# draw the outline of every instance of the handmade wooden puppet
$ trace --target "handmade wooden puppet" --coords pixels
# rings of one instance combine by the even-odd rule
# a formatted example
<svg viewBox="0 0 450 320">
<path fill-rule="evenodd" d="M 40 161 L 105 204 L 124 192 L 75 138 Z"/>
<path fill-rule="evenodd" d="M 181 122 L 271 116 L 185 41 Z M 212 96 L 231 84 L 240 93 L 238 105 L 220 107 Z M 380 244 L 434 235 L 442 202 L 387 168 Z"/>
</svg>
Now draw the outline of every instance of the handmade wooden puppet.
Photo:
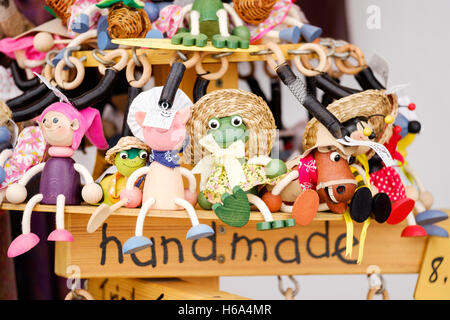
<svg viewBox="0 0 450 320">
<path fill-rule="evenodd" d="M 201 180 L 198 202 L 201 207 L 208 210 L 213 209 L 217 216 L 225 223 L 232 226 L 241 227 L 248 222 L 250 214 L 250 205 L 255 205 L 262 214 L 265 221 L 257 224 L 257 230 L 266 230 L 294 226 L 295 222 L 291 219 L 274 221 L 270 210 L 257 194 L 258 188 L 268 184 L 274 184 L 286 171 L 286 167 L 282 161 L 277 159 L 272 159 L 268 156 L 271 150 L 276 131 L 275 121 L 269 108 L 263 99 L 249 92 L 236 89 L 215 90 L 204 96 L 195 103 L 192 116 L 187 125 L 188 130 L 191 137 L 191 146 L 185 150 L 185 158 L 187 163 L 194 163 L 193 173 L 200 174 Z"/>
<path fill-rule="evenodd" d="M 250 42 L 254 43 L 261 39 L 267 38 L 271 41 L 275 40 L 276 42 L 285 41 L 297 43 L 302 39 L 307 42 L 312 42 L 322 34 L 322 29 L 318 27 L 308 24 L 307 20 L 299 7 L 290 0 L 273 0 L 265 1 L 243 0 L 233 0 L 233 7 L 239 16 L 248 26 L 251 35 Z"/>
<path fill-rule="evenodd" d="M 79 146 L 84 135 L 99 149 L 106 149 L 108 145 L 104 136 L 99 111 L 89 107 L 78 112 L 66 99 L 66 102 L 56 102 L 46 108 L 41 115 L 38 122 L 49 148 L 47 161 L 34 166 L 26 172 L 24 176 L 15 184 L 8 187 L 6 193 L 7 200 L 12 203 L 22 203 L 27 197 L 26 185 L 32 177 L 41 172 L 39 194 L 34 195 L 28 202 L 23 213 L 22 224 L 22 234 L 13 240 L 8 250 L 8 257 L 15 257 L 32 249 L 39 241 L 38 235 L 31 233 L 31 214 L 35 205 L 39 203 L 56 205 L 56 229 L 49 234 L 48 241 L 73 241 L 73 235 L 64 228 L 64 205 L 77 205 L 81 203 L 81 198 L 88 203 L 93 204 L 98 202 L 103 194 L 101 187 L 95 183 L 90 173 L 83 165 L 76 163 L 71 157 Z M 80 175 L 84 177 L 85 185 L 81 190 Z"/>
<path fill-rule="evenodd" d="M 106 152 L 105 159 L 111 166 L 97 180 L 100 184 L 103 190 L 103 198 L 98 209 L 95 210 L 90 219 L 87 226 L 87 231 L 90 233 L 95 231 L 108 217 L 111 212 L 108 207 L 120 201 L 120 193 L 125 187 L 128 179 L 136 170 L 146 166 L 150 149 L 147 145 L 137 138 L 133 136 L 127 136 L 121 138 L 117 144 Z M 139 185 L 142 190 L 142 184 L 139 180 Z"/>
<path fill-rule="evenodd" d="M 407 197 L 415 201 L 414 211 L 407 216 L 408 226 L 406 226 L 402 232 L 402 237 L 413 237 L 429 235 L 431 236 L 448 237 L 449 235 L 447 230 L 435 224 L 441 221 L 448 219 L 448 214 L 439 210 L 432 209 L 433 203 L 433 196 L 426 188 L 421 178 L 415 171 L 411 164 L 407 159 L 407 149 L 414 141 L 421 129 L 421 125 L 416 114 L 416 105 L 410 102 L 409 97 L 402 97 L 402 103 L 399 109 L 399 115 L 396 120 L 395 124 L 400 128 L 398 130 L 401 137 L 397 146 L 397 151 L 404 160 L 398 162 L 401 164 L 399 173 L 405 186 L 405 190 Z"/>
<path fill-rule="evenodd" d="M 345 214 L 349 201 L 353 219 L 359 222 L 365 221 L 371 213 L 377 212 L 378 220 L 383 221 L 391 211 L 384 195 L 376 196 L 373 200 L 371 190 L 363 188 L 357 188 L 354 171 L 349 167 L 348 160 L 357 157 L 363 161 L 364 157 L 372 156 L 374 152 L 371 148 L 383 147 L 379 144 L 375 144 L 376 141 L 385 141 L 389 135 L 392 126 L 391 124 L 397 111 L 395 103 L 391 104 L 387 96 L 381 91 L 372 90 L 346 97 L 336 101 L 327 108 L 338 120 L 342 122 L 346 132 L 355 143 L 351 146 L 343 145 L 341 139 L 335 140 L 314 117 L 308 124 L 305 130 L 303 145 L 305 151 L 303 155 L 287 163 L 288 168 L 298 168 L 282 179 L 269 196 L 280 195 L 284 202 L 293 203 L 293 207 L 283 204 L 281 211 L 291 211 L 299 224 L 306 224 L 310 223 L 315 214 L 314 209 L 319 210 L 319 203 L 325 203 L 321 209 L 328 209 L 336 213 Z M 331 164 L 325 165 L 321 153 L 330 152 Z M 290 182 L 298 177 L 300 184 Z M 368 137 L 373 138 L 373 142 L 367 144 Z M 336 168 L 328 173 L 327 168 Z M 370 117 L 377 114 L 381 116 Z"/>
<path fill-rule="evenodd" d="M 221 48 L 227 47 L 233 49 L 239 48 L 246 49 L 249 47 L 250 34 L 248 29 L 230 5 L 219 0 L 196 0 L 191 4 L 187 5 L 182 9 L 183 16 L 189 13 L 190 20 L 189 31 L 183 28 L 179 29 L 178 33 L 171 37 L 171 43 L 176 45 L 181 44 L 189 46 L 196 45 L 194 46 L 204 47 L 210 39 L 214 47 Z M 230 35 L 229 30 L 229 25 L 228 14 L 233 21 L 234 27 Z"/>
<path fill-rule="evenodd" d="M 192 226 L 185 237 L 189 240 L 193 240 L 210 236 L 215 233 L 210 226 L 199 223 L 194 207 L 196 200 L 196 183 L 195 178 L 187 169 L 180 167 L 178 153 L 180 153 L 186 143 L 187 135 L 185 125 L 190 116 L 192 101 L 178 88 L 171 108 L 165 110 L 160 107 L 159 100 L 164 87 L 155 87 L 138 95 L 131 104 L 128 115 L 128 125 L 133 134 L 148 145 L 152 149 L 149 159 L 151 165 L 139 169 L 133 172 L 127 181 L 126 188 L 120 192 L 120 200 L 107 210 L 113 211 L 124 205 L 130 208 L 138 207 L 142 203 L 137 220 L 135 235 L 126 241 L 123 247 L 124 254 L 131 254 L 153 245 L 152 241 L 147 237 L 143 236 L 143 229 L 145 217 L 150 209 L 163 210 L 187 210 Z M 142 175 L 146 175 L 142 192 L 135 184 Z M 189 180 L 189 189 L 185 190 L 182 179 L 183 175 Z"/>
<path fill-rule="evenodd" d="M 107 170 L 106 174 L 101 177 L 100 181 L 104 194 L 103 203 L 110 205 L 114 204 L 120 200 L 120 191 L 125 188 L 128 177 L 136 170 L 143 167 L 147 164 L 150 148 L 144 143 L 135 137 L 130 136 L 128 137 L 122 137 L 114 147 L 108 150 L 105 156 L 105 160 L 110 164 L 113 165 L 113 170 Z"/>
</svg>

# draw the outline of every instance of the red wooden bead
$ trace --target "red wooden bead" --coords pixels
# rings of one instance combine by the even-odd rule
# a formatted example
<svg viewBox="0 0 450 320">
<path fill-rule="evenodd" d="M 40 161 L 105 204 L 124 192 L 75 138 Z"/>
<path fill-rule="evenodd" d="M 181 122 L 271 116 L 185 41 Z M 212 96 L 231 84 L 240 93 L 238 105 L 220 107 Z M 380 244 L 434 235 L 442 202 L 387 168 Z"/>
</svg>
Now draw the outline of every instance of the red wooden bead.
<svg viewBox="0 0 450 320">
<path fill-rule="evenodd" d="M 262 199 L 265 203 L 271 212 L 277 212 L 280 210 L 282 203 L 282 199 L 280 195 L 274 195 L 270 192 L 266 192 L 262 197 Z"/>
<path fill-rule="evenodd" d="M 416 105 L 414 103 L 410 103 L 408 107 L 409 110 L 414 111 L 416 109 Z"/>
<path fill-rule="evenodd" d="M 394 133 L 399 134 L 402 130 L 403 129 L 399 126 L 395 126 L 394 129 Z"/>
</svg>

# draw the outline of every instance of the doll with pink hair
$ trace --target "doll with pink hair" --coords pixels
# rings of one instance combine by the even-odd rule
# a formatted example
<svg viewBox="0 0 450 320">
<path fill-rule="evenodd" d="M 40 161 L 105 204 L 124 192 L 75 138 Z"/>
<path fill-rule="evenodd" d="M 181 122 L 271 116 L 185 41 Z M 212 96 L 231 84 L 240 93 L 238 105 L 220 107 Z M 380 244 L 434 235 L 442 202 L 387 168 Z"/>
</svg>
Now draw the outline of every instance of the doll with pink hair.
<svg viewBox="0 0 450 320">
<path fill-rule="evenodd" d="M 49 156 L 47 160 L 29 169 L 17 183 L 8 187 L 6 191 L 6 197 L 9 202 L 18 204 L 24 202 L 27 196 L 27 191 L 25 187 L 32 177 L 41 172 L 39 193 L 30 198 L 24 210 L 22 221 L 22 234 L 13 240 L 8 250 L 8 257 L 15 257 L 28 251 L 38 244 L 40 238 L 35 234 L 31 232 L 31 214 L 34 208 L 38 203 L 52 205 L 56 205 L 56 229 L 49 234 L 47 241 L 73 241 L 73 235 L 64 228 L 64 205 L 79 205 L 82 199 L 88 203 L 93 204 L 101 200 L 102 192 L 100 185 L 96 184 L 88 170 L 83 165 L 76 163 L 71 157 L 79 146 L 84 135 L 99 149 L 106 149 L 108 145 L 104 136 L 99 110 L 89 108 L 79 111 L 70 104 L 63 102 L 57 102 L 52 104 L 43 111 L 38 122 L 44 137 L 49 147 L 47 152 Z M 85 186 L 81 189 L 80 175 L 84 178 Z"/>
</svg>

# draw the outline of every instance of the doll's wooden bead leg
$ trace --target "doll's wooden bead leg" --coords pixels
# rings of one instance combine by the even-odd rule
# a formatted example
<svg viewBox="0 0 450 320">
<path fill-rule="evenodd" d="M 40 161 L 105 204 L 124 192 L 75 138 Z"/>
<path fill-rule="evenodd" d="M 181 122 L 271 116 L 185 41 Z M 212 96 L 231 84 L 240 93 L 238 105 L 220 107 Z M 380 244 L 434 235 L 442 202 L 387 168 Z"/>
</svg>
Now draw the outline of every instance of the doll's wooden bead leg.
<svg viewBox="0 0 450 320">
<path fill-rule="evenodd" d="M 320 37 L 322 33 L 322 28 L 311 25 L 301 23 L 300 21 L 288 16 L 288 17 L 285 18 L 284 22 L 289 25 L 297 26 L 300 30 L 302 37 L 308 42 L 312 42 L 316 39 Z"/>
<path fill-rule="evenodd" d="M 141 208 L 137 219 L 135 232 L 135 236 L 130 238 L 124 243 L 123 248 L 123 254 L 132 254 L 144 249 L 153 245 L 152 241 L 148 238 L 143 236 L 143 229 L 145 218 L 149 209 L 153 206 L 155 202 L 155 198 L 150 198 L 143 204 Z"/>
<path fill-rule="evenodd" d="M 407 217 L 408 226 L 403 229 L 401 236 L 404 237 L 420 237 L 427 236 L 427 232 L 423 227 L 416 224 L 416 221 L 414 217 L 414 214 L 411 212 Z"/>
<path fill-rule="evenodd" d="M 63 195 L 58 195 L 57 197 L 56 210 L 56 229 L 50 233 L 47 240 L 50 241 L 61 241 L 72 242 L 73 240 L 73 236 L 69 231 L 65 230 L 64 219 L 65 196 Z"/>
<path fill-rule="evenodd" d="M 392 208 L 390 217 L 388 218 L 386 222 L 393 225 L 397 224 L 403 221 L 413 209 L 415 204 L 414 200 L 413 200 L 409 198 L 404 198 L 399 200 L 395 201 L 392 202 Z"/>
<path fill-rule="evenodd" d="M 22 234 L 15 238 L 10 245 L 8 249 L 8 257 L 12 258 L 20 255 L 28 251 L 38 244 L 40 240 L 36 234 L 30 232 L 31 228 L 31 217 L 32 211 L 35 205 L 39 203 L 43 198 L 43 194 L 37 194 L 30 199 L 27 204 L 24 210 L 22 220 Z"/>
<path fill-rule="evenodd" d="M 260 231 L 273 229 L 277 229 L 286 227 L 295 226 L 295 219 L 278 220 L 276 221 L 274 220 L 271 212 L 263 200 L 257 196 L 252 194 L 247 194 L 248 199 L 250 203 L 256 206 L 263 216 L 265 221 L 263 222 L 257 223 L 257 230 Z"/>
<path fill-rule="evenodd" d="M 177 197 L 174 201 L 176 205 L 183 207 L 187 212 L 191 220 L 192 226 L 189 230 L 186 235 L 186 240 L 194 240 L 208 237 L 214 234 L 214 230 L 209 226 L 205 224 L 200 224 L 196 213 L 194 208 L 189 201 Z"/>
<path fill-rule="evenodd" d="M 312 222 L 319 208 L 319 201 L 320 203 L 319 197 L 316 191 L 307 189 L 302 192 L 297 198 L 294 203 L 292 211 L 292 215 L 295 220 L 297 224 L 304 226 Z"/>
</svg>

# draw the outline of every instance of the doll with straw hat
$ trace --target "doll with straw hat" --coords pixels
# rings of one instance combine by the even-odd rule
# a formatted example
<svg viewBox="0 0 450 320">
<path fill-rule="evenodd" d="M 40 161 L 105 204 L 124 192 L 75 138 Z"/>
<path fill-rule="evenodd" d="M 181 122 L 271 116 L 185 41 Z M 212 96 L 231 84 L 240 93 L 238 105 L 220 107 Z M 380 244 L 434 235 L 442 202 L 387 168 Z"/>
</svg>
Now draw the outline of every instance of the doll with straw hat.
<svg viewBox="0 0 450 320">
<path fill-rule="evenodd" d="M 205 209 L 213 209 L 217 216 L 224 222 L 232 226 L 243 226 L 249 221 L 250 204 L 255 205 L 264 216 L 265 221 L 257 225 L 258 230 L 265 230 L 277 228 L 289 227 L 295 224 L 293 219 L 274 221 L 270 210 L 260 198 L 256 195 L 258 186 L 275 183 L 286 171 L 284 163 L 277 159 L 271 159 L 269 156 L 276 133 L 275 121 L 269 108 L 265 101 L 252 93 L 237 89 L 227 89 L 214 91 L 204 96 L 193 105 L 191 118 L 186 125 L 192 141 L 184 153 L 185 161 L 195 163 L 193 173 L 200 174 L 201 178 L 198 200 L 201 207 Z"/>
<path fill-rule="evenodd" d="M 122 137 L 115 146 L 106 152 L 105 159 L 108 163 L 114 166 L 111 174 L 103 178 L 100 183 L 104 192 L 104 197 L 103 202 L 109 205 L 111 205 L 119 201 L 120 197 L 120 191 L 125 187 L 127 179 L 134 171 L 146 165 L 148 156 L 150 149 L 147 145 L 137 138 L 133 136 L 128 136 L 126 137 Z"/>
</svg>

